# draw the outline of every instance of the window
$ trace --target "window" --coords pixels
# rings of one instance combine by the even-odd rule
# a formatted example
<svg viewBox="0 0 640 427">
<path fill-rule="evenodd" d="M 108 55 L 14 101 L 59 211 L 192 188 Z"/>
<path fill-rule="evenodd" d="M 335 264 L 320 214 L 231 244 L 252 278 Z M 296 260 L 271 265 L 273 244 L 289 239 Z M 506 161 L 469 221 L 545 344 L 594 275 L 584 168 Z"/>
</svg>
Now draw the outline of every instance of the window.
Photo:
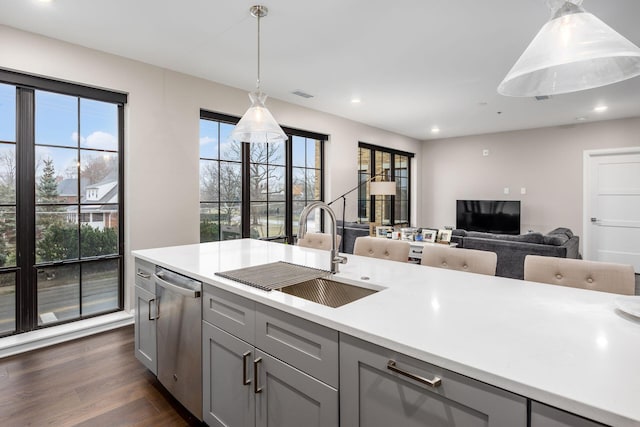
<svg viewBox="0 0 640 427">
<path fill-rule="evenodd" d="M 282 241 L 293 243 L 297 233 L 299 217 L 303 207 L 311 201 L 322 200 L 323 144 L 328 136 L 284 128 L 290 139 L 282 143 L 258 144 L 242 144 L 229 140 L 229 135 L 239 118 L 202 111 L 200 125 L 200 242 L 225 240 L 246 237 Z"/>
<path fill-rule="evenodd" d="M 122 232 L 119 223 L 122 195 L 122 142 L 125 95 L 0 70 L 0 136 L 0 334 L 18 333 L 123 309 Z"/>
<path fill-rule="evenodd" d="M 292 143 L 292 187 L 293 209 L 293 232 L 297 237 L 300 215 L 304 207 L 311 202 L 323 200 L 322 185 L 323 169 L 322 165 L 323 153 L 323 140 L 298 136 L 293 136 Z M 308 230 L 320 229 L 318 222 L 320 222 L 320 218 L 316 218 L 317 212 L 312 212 L 308 218 Z M 311 223 L 316 221 L 316 225 Z"/>
<path fill-rule="evenodd" d="M 205 242 L 241 238 L 242 234 L 241 224 L 242 212 L 242 157 L 241 146 L 229 140 L 229 136 L 234 127 L 233 123 L 224 120 L 223 116 L 218 119 L 200 119 L 200 241 Z"/>
<path fill-rule="evenodd" d="M 358 182 L 362 184 L 358 191 L 358 217 L 360 221 L 376 222 L 385 225 L 408 224 L 410 220 L 410 184 L 411 178 L 410 159 L 414 156 L 413 154 L 367 144 L 360 142 L 358 160 Z M 392 196 L 370 196 L 369 184 L 366 182 L 372 179 L 396 182 L 396 194 Z"/>
</svg>

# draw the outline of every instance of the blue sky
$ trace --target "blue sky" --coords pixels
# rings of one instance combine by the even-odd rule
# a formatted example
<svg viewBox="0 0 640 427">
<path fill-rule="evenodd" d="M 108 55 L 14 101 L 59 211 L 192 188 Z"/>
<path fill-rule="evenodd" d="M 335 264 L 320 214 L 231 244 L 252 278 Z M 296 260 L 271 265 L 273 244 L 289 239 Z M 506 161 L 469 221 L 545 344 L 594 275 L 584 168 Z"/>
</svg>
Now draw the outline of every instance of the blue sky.
<svg viewBox="0 0 640 427">
<path fill-rule="evenodd" d="M 36 91 L 35 124 L 35 132 L 36 144 L 56 145 L 56 147 L 36 146 L 36 160 L 37 164 L 48 157 L 53 159 L 56 171 L 60 175 L 64 173 L 65 169 L 74 167 L 77 163 L 78 129 L 78 114 L 80 115 L 80 147 L 104 150 L 117 151 L 118 147 L 117 130 L 118 126 L 117 117 L 117 106 L 113 104 L 63 95 L 41 91 Z M 87 151 L 81 151 L 81 155 L 84 159 L 89 155 Z M 78 101 L 80 109 L 78 113 Z"/>
<path fill-rule="evenodd" d="M 45 157 L 53 158 L 57 174 L 63 175 L 65 169 L 77 165 L 77 155 L 78 139 L 82 148 L 114 151 L 118 151 L 118 123 L 117 106 L 113 104 L 42 91 L 35 91 L 35 130 L 36 144 L 53 145 L 57 147 L 36 146 L 36 166 L 40 166 Z M 16 89 L 13 85 L 0 84 L 0 141 L 16 142 Z M 82 161 L 92 156 L 101 154 L 94 151 L 81 150 Z M 80 120 L 80 137 L 78 138 L 78 122 Z M 4 146 L 5 151 L 11 146 Z"/>
<path fill-rule="evenodd" d="M 15 141 L 15 111 L 16 107 L 15 102 L 15 88 L 10 85 L 0 84 L 0 140 L 5 141 Z"/>
</svg>

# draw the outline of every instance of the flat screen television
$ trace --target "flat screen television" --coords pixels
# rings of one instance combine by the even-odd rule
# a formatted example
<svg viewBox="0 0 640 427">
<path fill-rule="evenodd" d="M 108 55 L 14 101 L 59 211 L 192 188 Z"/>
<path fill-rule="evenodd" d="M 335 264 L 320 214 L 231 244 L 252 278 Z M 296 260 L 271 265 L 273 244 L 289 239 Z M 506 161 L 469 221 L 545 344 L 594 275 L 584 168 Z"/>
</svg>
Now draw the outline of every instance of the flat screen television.
<svg viewBox="0 0 640 427">
<path fill-rule="evenodd" d="M 457 200 L 456 211 L 456 228 L 468 231 L 477 231 L 494 233 L 499 234 L 520 234 L 520 219 L 521 205 L 520 201 L 480 200 Z"/>
</svg>

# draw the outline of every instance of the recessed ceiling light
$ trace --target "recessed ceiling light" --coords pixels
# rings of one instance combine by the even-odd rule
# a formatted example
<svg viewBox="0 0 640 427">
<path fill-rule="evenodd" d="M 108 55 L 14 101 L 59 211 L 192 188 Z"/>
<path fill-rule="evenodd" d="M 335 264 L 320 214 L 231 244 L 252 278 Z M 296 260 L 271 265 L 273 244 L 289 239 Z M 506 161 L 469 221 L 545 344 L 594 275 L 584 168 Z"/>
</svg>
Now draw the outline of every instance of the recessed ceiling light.
<svg viewBox="0 0 640 427">
<path fill-rule="evenodd" d="M 432 133 L 436 134 L 440 132 L 440 131 L 439 127 L 435 126 L 431 128 L 431 133 Z"/>
<path fill-rule="evenodd" d="M 578 117 L 576 117 L 576 121 L 586 121 L 587 119 L 586 117 L 582 116 Z"/>
<path fill-rule="evenodd" d="M 607 110 L 608 108 L 608 106 L 604 105 L 600 105 L 602 106 L 598 106 L 593 109 L 594 112 L 603 112 Z"/>
<path fill-rule="evenodd" d="M 51 3 L 54 1 L 52 0 L 39 0 L 40 3 Z"/>
<path fill-rule="evenodd" d="M 360 98 L 352 98 L 351 101 L 351 103 L 356 104 L 360 103 L 361 102 Z"/>
</svg>

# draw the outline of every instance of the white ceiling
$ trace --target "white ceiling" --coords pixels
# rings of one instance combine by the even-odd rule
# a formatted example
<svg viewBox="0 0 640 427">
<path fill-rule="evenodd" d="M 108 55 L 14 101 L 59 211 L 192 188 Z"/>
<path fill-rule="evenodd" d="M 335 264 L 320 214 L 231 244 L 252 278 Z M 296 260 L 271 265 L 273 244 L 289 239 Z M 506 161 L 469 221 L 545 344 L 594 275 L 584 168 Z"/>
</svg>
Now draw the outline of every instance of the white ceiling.
<svg viewBox="0 0 640 427">
<path fill-rule="evenodd" d="M 578 123 L 576 117 L 586 117 L 588 121 L 640 116 L 640 77 L 609 86 L 539 101 L 529 98 L 510 98 L 497 95 L 497 86 L 550 15 L 544 0 L 320 0 L 263 0 L 270 14 L 262 20 L 262 88 L 271 97 L 334 114 L 418 139 L 428 139 Z M 256 19 L 250 16 L 249 9 L 257 0 L 53 0 L 52 4 L 33 0 L 1 0 L 0 5 L 0 24 L 6 25 L 119 55 L 250 91 L 256 86 Z M 636 44 L 640 46 L 640 0 L 585 0 L 583 6 Z M 290 93 L 298 89 L 315 96 L 307 100 Z M 601 103 L 610 106 L 605 113 L 593 113 L 593 108 Z M 442 129 L 439 135 L 430 134 L 432 125 Z M 358 105 L 350 102 L 355 96 L 362 100 Z"/>
</svg>

